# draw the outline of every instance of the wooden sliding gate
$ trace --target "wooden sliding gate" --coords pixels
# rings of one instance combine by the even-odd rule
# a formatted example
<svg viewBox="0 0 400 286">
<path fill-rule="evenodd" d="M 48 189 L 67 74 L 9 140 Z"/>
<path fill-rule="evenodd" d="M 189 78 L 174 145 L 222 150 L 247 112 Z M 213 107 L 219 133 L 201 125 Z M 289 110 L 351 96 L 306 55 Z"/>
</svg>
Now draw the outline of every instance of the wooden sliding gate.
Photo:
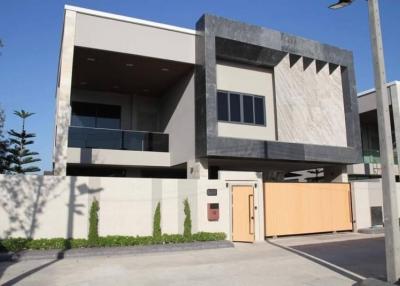
<svg viewBox="0 0 400 286">
<path fill-rule="evenodd" d="M 264 183 L 265 224 L 266 236 L 272 236 L 314 233 L 352 230 L 352 220 L 351 199 L 350 184 L 344 183 Z"/>
</svg>

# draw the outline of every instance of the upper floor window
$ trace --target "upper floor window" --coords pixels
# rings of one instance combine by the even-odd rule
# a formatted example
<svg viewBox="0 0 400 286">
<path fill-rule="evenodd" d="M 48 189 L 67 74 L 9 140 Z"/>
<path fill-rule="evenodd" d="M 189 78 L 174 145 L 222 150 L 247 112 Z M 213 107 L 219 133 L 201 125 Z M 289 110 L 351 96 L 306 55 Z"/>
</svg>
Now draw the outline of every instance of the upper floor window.
<svg viewBox="0 0 400 286">
<path fill-rule="evenodd" d="M 222 91 L 218 91 L 217 96 L 217 110 L 218 120 L 221 121 L 258 125 L 266 125 L 265 112 L 265 98 L 261 96 L 251 95 L 234 92 Z"/>
<path fill-rule="evenodd" d="M 71 126 L 91 127 L 96 128 L 119 129 L 121 128 L 121 106 L 111 105 L 99 104 L 79 102 L 72 102 L 71 107 L 72 107 Z"/>
</svg>

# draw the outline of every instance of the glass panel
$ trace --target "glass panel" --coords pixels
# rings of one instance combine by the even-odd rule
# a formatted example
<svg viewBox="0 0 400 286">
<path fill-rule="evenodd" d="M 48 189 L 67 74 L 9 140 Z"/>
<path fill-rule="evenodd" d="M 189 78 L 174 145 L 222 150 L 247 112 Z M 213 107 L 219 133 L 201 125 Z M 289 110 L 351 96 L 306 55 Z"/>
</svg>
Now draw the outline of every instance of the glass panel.
<svg viewBox="0 0 400 286">
<path fill-rule="evenodd" d="M 98 117 L 97 120 L 96 127 L 99 128 L 116 129 L 120 129 L 120 121 L 122 121 L 118 118 L 108 118 Z"/>
<path fill-rule="evenodd" d="M 255 124 L 264 125 L 265 125 L 265 116 L 264 109 L 265 107 L 264 102 L 264 98 L 262 97 L 254 97 L 254 101 L 255 119 Z"/>
<path fill-rule="evenodd" d="M 244 122 L 247 123 L 254 123 L 254 117 L 253 100 L 253 96 L 248 96 L 244 95 L 243 98 L 243 112 Z"/>
<path fill-rule="evenodd" d="M 218 118 L 218 120 L 227 121 L 229 120 L 228 113 L 228 97 L 227 93 L 222 92 L 218 92 L 217 97 Z"/>
<path fill-rule="evenodd" d="M 71 126 L 75 126 L 90 127 L 96 127 L 96 119 L 95 117 L 87 116 L 76 115 L 72 114 L 71 119 Z"/>
<path fill-rule="evenodd" d="M 97 117 L 111 118 L 120 119 L 121 110 L 120 106 L 112 105 L 96 104 L 97 106 Z"/>
<path fill-rule="evenodd" d="M 150 151 L 165 152 L 169 152 L 169 138 L 168 134 L 155 133 L 131 131 L 114 130 L 79 127 L 69 127 L 69 138 L 68 147 L 89 148 L 121 150 Z"/>
<path fill-rule="evenodd" d="M 88 103 L 78 102 L 72 102 L 72 112 L 71 125 L 73 126 L 92 127 L 114 129 L 120 129 L 121 125 L 121 106 Z"/>
<path fill-rule="evenodd" d="M 124 144 L 123 146 L 125 150 L 136 150 L 140 151 L 143 150 L 144 134 L 145 133 L 137 132 L 125 132 L 124 137 Z"/>
<path fill-rule="evenodd" d="M 71 106 L 72 110 L 72 114 L 75 115 L 86 116 L 95 117 L 96 115 L 96 104 L 87 103 L 81 102 L 72 102 Z"/>
<path fill-rule="evenodd" d="M 241 121 L 241 111 L 240 100 L 240 96 L 239 94 L 231 93 L 230 96 L 230 121 L 239 122 Z"/>
</svg>

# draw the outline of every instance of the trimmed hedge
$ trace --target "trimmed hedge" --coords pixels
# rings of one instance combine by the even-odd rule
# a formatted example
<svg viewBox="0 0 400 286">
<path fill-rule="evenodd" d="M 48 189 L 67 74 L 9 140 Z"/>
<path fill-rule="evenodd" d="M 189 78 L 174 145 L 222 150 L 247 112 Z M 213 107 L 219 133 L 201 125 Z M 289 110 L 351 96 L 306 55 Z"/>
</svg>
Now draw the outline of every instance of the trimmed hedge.
<svg viewBox="0 0 400 286">
<path fill-rule="evenodd" d="M 225 240 L 226 236 L 225 233 L 216 233 L 200 232 L 194 234 L 189 238 L 179 234 L 163 234 L 160 238 L 155 238 L 151 236 L 114 236 L 98 237 L 95 246 L 86 239 L 66 239 L 62 238 L 40 239 L 12 238 L 0 240 L 0 252 L 16 252 L 24 250 L 43 250 L 58 249 L 63 250 L 73 248 L 102 247 L 134 246 L 139 245 L 168 244 L 201 241 L 212 241 Z"/>
<path fill-rule="evenodd" d="M 99 238 L 98 231 L 98 224 L 99 218 L 98 220 L 99 202 L 95 199 L 94 199 L 91 205 L 89 217 L 89 226 L 88 241 L 90 245 L 96 246 L 97 242 Z"/>
<path fill-rule="evenodd" d="M 161 213 L 160 202 L 158 202 L 154 215 L 153 222 L 153 237 L 157 239 L 161 240 L 162 231 L 161 228 Z"/>
<path fill-rule="evenodd" d="M 184 225 L 184 232 L 183 234 L 186 239 L 190 239 L 190 238 L 192 235 L 192 229 L 191 212 L 189 202 L 187 198 L 186 198 L 183 203 L 184 203 L 184 212 L 185 216 Z"/>
</svg>

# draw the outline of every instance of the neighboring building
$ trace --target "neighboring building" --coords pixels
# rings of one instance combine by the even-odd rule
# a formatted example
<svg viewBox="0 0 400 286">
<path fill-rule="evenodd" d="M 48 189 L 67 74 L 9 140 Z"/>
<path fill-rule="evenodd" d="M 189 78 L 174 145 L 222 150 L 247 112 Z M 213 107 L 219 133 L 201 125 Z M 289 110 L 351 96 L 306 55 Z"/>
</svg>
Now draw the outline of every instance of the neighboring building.
<svg viewBox="0 0 400 286">
<path fill-rule="evenodd" d="M 253 171 L 262 173 L 264 181 L 282 181 L 285 174 L 299 170 L 325 168 L 325 181 L 346 181 L 346 165 L 361 162 L 361 144 L 352 52 L 284 33 L 208 15 L 201 16 L 193 30 L 74 7 L 66 6 L 57 88 L 57 101 L 54 155 L 54 175 L 113 176 L 168 178 L 218 178 L 219 171 Z"/>
<path fill-rule="evenodd" d="M 348 170 L 349 179 L 354 180 L 376 179 L 381 177 L 381 170 L 379 144 L 379 139 L 375 90 L 373 89 L 359 93 L 358 98 L 358 102 L 360 118 L 363 162 L 359 164 L 349 165 Z M 397 166 L 398 158 L 397 146 L 400 146 L 400 107 L 399 103 L 400 91 L 400 82 L 395 81 L 387 84 L 388 93 L 388 97 L 391 125 L 393 145 L 394 155 L 394 162 Z M 396 180 L 399 181 L 399 173 L 398 168 L 395 168 Z"/>
</svg>

